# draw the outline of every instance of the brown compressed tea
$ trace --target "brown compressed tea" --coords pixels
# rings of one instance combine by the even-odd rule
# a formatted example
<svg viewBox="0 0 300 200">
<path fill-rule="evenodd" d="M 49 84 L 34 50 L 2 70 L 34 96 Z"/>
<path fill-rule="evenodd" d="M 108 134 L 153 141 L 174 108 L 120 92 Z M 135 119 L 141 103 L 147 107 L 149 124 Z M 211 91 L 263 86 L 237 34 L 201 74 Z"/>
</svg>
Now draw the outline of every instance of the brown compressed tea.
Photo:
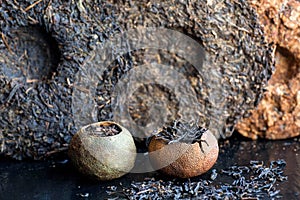
<svg viewBox="0 0 300 200">
<path fill-rule="evenodd" d="M 265 94 L 257 109 L 253 110 L 251 117 L 245 118 L 237 124 L 237 130 L 244 136 L 254 139 L 264 138 L 273 140 L 280 139 L 284 139 L 299 136 L 300 134 L 300 67 L 299 62 L 295 60 L 294 56 L 282 48 L 279 48 L 276 53 L 276 69 L 274 74 L 270 80 Z"/>
<path fill-rule="evenodd" d="M 259 15 L 259 18 L 264 27 L 266 38 L 269 42 L 273 42 L 277 45 L 276 54 L 276 69 L 268 84 L 267 90 L 262 100 L 257 109 L 251 111 L 252 115 L 238 123 L 237 130 L 244 136 L 254 139 L 262 138 L 271 139 L 284 139 L 300 135 L 300 67 L 299 63 L 300 57 L 300 31 L 300 2 L 293 0 L 286 1 L 280 0 L 269 1 L 263 0 L 251 1 L 251 5 L 256 9 Z"/>
<path fill-rule="evenodd" d="M 110 63 L 104 62 L 102 60 L 114 55 L 106 54 L 101 45 L 97 47 L 92 60 L 87 63 L 87 68 L 79 78 L 78 96 L 77 105 L 83 101 L 86 91 L 96 91 L 96 104 L 99 109 L 97 115 L 100 120 L 110 119 L 125 124 L 133 133 L 142 132 L 136 137 L 147 137 L 156 129 L 161 127 L 166 123 L 181 117 L 188 110 L 196 111 L 190 119 L 199 120 L 201 124 L 206 121 L 210 122 L 210 129 L 217 138 L 228 137 L 232 134 L 234 124 L 242 116 L 247 113 L 248 108 L 256 106 L 263 92 L 263 87 L 260 83 L 265 83 L 271 74 L 273 50 L 266 44 L 255 14 L 252 9 L 242 2 L 236 3 L 228 1 L 221 3 L 213 1 L 207 2 L 190 2 L 180 3 L 176 1 L 165 1 L 158 3 L 149 3 L 143 1 L 134 3 L 124 2 L 116 7 L 115 13 L 121 29 L 130 33 L 120 51 L 114 50 L 116 60 Z M 194 68 L 187 63 L 181 64 L 184 59 L 167 48 L 165 53 L 161 49 L 153 52 L 157 45 L 148 45 L 148 49 L 136 50 L 130 43 L 150 41 L 155 44 L 161 43 L 166 44 L 170 39 L 162 34 L 157 36 L 161 31 L 156 30 L 147 32 L 147 27 L 165 27 L 189 35 L 201 44 L 205 52 L 205 57 L 202 61 L 201 69 L 190 70 Z M 155 89 L 157 84 L 148 85 L 151 80 L 155 83 L 160 82 L 164 83 L 171 82 L 175 85 L 180 79 L 178 75 L 168 79 L 168 70 L 173 72 L 177 70 L 184 74 L 195 95 L 185 94 L 181 89 L 181 95 L 176 94 L 176 86 L 173 92 L 166 89 Z M 198 104 L 197 108 L 194 101 L 186 106 L 179 106 L 184 100 L 189 101 L 191 96 L 196 97 Z M 164 95 L 168 95 L 170 101 L 168 105 L 162 105 L 166 102 Z M 148 101 L 155 105 L 157 109 L 150 110 Z M 154 62 L 160 67 L 148 66 L 148 62 Z M 190 18 L 192 23 L 184 23 L 185 18 Z M 160 70 L 163 65 L 172 66 L 167 69 Z M 133 83 L 136 83 L 136 90 L 132 92 Z M 86 104 L 90 103 L 91 98 L 85 100 Z M 155 104 L 160 97 L 162 103 Z M 162 73 L 166 81 L 160 79 Z M 143 86 L 139 86 L 141 82 L 146 82 Z M 92 112 L 95 105 L 89 107 Z M 82 113 L 82 108 L 75 113 Z M 171 38 L 175 35 L 170 31 Z M 120 82 L 127 82 L 120 86 Z M 196 54 L 191 51 L 187 54 Z M 248 24 L 249 19 L 253 24 Z M 262 73 L 256 74 L 256 70 Z M 154 111 L 150 115 L 148 111 Z M 152 126 L 153 122 L 158 126 Z M 96 73 L 102 70 L 101 74 Z M 94 80 L 92 85 L 90 80 Z M 259 48 L 255 49 L 256 44 Z"/>
<path fill-rule="evenodd" d="M 264 85 L 271 74 L 272 66 L 272 50 L 265 42 L 264 37 L 254 12 L 245 1 L 152 1 L 122 1 L 117 4 L 113 1 L 85 1 L 80 3 L 71 1 L 41 1 L 35 4 L 27 0 L 20 2 L 6 0 L 1 2 L 0 15 L 0 29 L 1 33 L 0 46 L 0 96 L 0 144 L 1 154 L 18 159 L 29 158 L 40 159 L 55 153 L 66 150 L 72 136 L 78 127 L 74 122 L 74 118 L 80 118 L 84 112 L 84 108 L 89 102 L 81 101 L 79 96 L 72 97 L 72 91 L 78 89 L 74 83 L 74 76 L 78 71 L 88 71 L 96 66 L 101 57 L 98 53 L 101 45 L 118 33 L 141 26 L 146 27 L 162 27 L 188 35 L 203 46 L 206 55 L 200 72 L 190 67 L 191 63 L 184 63 L 181 74 L 186 77 L 191 87 L 184 91 L 195 93 L 199 108 L 187 107 L 185 108 L 198 111 L 205 122 L 207 117 L 210 122 L 210 130 L 218 137 L 230 137 L 235 121 L 256 105 L 260 98 Z M 120 78 L 125 76 L 139 65 L 147 63 L 145 57 L 163 64 L 168 60 L 174 64 L 173 68 L 178 69 L 184 59 L 170 52 L 154 53 L 163 56 L 156 56 L 150 52 L 149 56 L 139 56 L 151 49 L 139 49 L 118 57 L 96 80 L 98 86 L 96 94 L 92 94 L 96 102 L 97 116 L 98 120 L 108 120 L 113 118 L 113 107 L 112 91 Z M 166 88 L 155 85 L 143 86 L 156 93 L 158 101 L 157 111 L 162 109 L 166 111 L 168 120 L 175 120 L 181 113 L 177 111 L 178 100 L 174 92 Z M 47 40 L 56 42 L 54 49 L 46 40 L 45 45 L 37 46 L 35 42 L 25 42 L 25 47 L 20 48 L 23 52 L 16 54 L 18 43 L 12 41 L 17 37 L 12 33 L 21 31 L 25 28 L 37 32 L 33 37 L 40 37 L 40 32 L 48 32 Z M 147 99 L 140 100 L 139 96 L 145 94 L 142 87 L 128 99 L 131 104 L 130 115 L 133 121 L 143 126 L 149 124 L 147 120 L 140 117 L 146 107 L 146 115 L 154 118 L 147 109 Z M 34 59 L 29 52 L 41 52 L 42 59 Z M 49 63 L 46 71 L 41 70 L 45 62 Z M 80 107 L 74 107 L 74 101 L 80 102 Z M 39 75 L 27 76 L 35 70 Z M 60 56 L 53 56 L 59 48 Z M 41 42 L 46 39 L 36 39 Z M 41 27 L 36 29 L 32 26 Z"/>
</svg>

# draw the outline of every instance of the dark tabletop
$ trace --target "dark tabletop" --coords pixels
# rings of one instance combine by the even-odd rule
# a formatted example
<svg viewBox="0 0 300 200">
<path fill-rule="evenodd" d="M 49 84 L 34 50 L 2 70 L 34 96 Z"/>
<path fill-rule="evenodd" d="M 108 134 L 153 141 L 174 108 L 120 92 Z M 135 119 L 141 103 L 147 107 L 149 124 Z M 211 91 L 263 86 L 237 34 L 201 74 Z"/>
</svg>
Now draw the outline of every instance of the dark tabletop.
<svg viewBox="0 0 300 200">
<path fill-rule="evenodd" d="M 3 158 L 0 159 L 0 200 L 13 199 L 31 200 L 35 199 L 43 200 L 54 199 L 104 199 L 109 198 L 106 191 L 108 186 L 116 185 L 119 186 L 121 182 L 124 187 L 129 187 L 132 181 L 142 181 L 147 177 L 154 177 L 157 179 L 168 179 L 155 172 L 140 174 L 128 174 L 119 179 L 106 182 L 93 181 L 79 174 L 72 166 L 65 155 L 60 156 L 47 161 L 14 161 Z M 233 165 L 248 165 L 251 160 L 263 161 L 266 165 L 275 160 L 281 159 L 285 160 L 287 164 L 284 170 L 284 175 L 288 177 L 288 180 L 276 183 L 276 189 L 280 190 L 281 199 L 300 199 L 300 138 L 277 141 L 252 141 L 245 138 L 237 137 L 233 137 L 226 141 L 220 141 L 220 152 L 218 160 L 213 169 L 219 171 Z M 200 176 L 201 179 L 208 179 L 213 171 L 211 170 L 204 175 Z M 226 182 L 225 176 L 219 176 L 214 182 Z"/>
</svg>

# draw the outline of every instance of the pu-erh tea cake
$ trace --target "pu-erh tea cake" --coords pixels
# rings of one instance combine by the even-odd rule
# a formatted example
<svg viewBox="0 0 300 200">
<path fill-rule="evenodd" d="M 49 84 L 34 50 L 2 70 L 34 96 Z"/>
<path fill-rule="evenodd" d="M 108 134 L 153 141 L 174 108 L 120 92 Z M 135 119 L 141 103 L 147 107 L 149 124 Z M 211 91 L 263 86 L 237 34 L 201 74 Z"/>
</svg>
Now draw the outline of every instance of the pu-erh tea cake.
<svg viewBox="0 0 300 200">
<path fill-rule="evenodd" d="M 91 113 L 96 121 L 111 120 L 117 121 L 131 132 L 132 124 L 142 127 L 150 127 L 152 122 L 160 121 L 160 113 L 166 115 L 165 120 L 173 120 L 191 111 L 199 114 L 189 115 L 190 120 L 196 119 L 200 122 L 209 122 L 209 129 L 218 138 L 228 137 L 232 134 L 233 128 L 238 119 L 256 106 L 262 95 L 264 87 L 272 73 L 273 57 L 273 48 L 267 43 L 254 10 L 244 0 L 206 1 L 120 1 L 58 1 L 50 0 L 33 2 L 28 0 L 19 2 L 10 0 L 6 0 L 1 2 L 0 15 L 0 103 L 0 154 L 20 160 L 26 158 L 41 159 L 67 149 L 72 136 L 81 125 L 76 122 L 95 122 L 85 120 L 86 108 L 94 107 L 96 114 Z M 110 61 L 108 66 L 99 66 L 106 55 L 101 53 L 107 41 L 131 30 L 138 30 L 142 28 L 151 28 L 152 34 L 147 35 L 148 41 L 163 42 L 165 38 L 174 42 L 165 49 L 150 48 L 132 49 Z M 167 33 L 186 38 L 200 46 L 201 51 L 183 50 L 185 55 L 195 58 L 190 62 L 179 54 L 174 53 L 172 45 L 180 43 L 181 39 L 169 37 Z M 125 80 L 139 82 L 134 76 L 143 74 L 148 83 L 140 82 L 136 90 L 126 96 L 126 90 L 119 89 L 119 93 L 114 92 Z M 150 80 L 164 81 L 164 79 L 175 85 L 175 89 L 170 88 L 172 84 L 161 85 Z M 79 73 L 88 74 L 82 78 L 90 79 L 86 83 L 77 78 Z M 184 104 L 189 95 L 193 96 L 193 104 Z M 93 73 L 95 69 L 101 69 L 102 73 L 94 77 L 89 72 Z M 111 46 L 111 52 L 122 52 L 117 46 Z M 155 76 L 157 71 L 164 72 L 166 77 Z M 136 35 L 129 35 L 128 40 L 134 41 Z M 157 34 L 159 30 L 165 31 L 163 37 Z M 96 90 L 91 92 L 90 87 L 96 86 Z M 113 94 L 123 94 L 120 102 L 119 96 Z M 176 80 L 185 80 L 185 85 Z M 150 102 L 157 99 L 155 106 Z M 96 105 L 88 105 L 95 101 Z M 122 105 L 123 100 L 128 106 Z M 148 91 L 153 94 L 145 95 Z"/>
<path fill-rule="evenodd" d="M 262 138 L 273 139 L 283 139 L 298 136 L 300 135 L 300 67 L 299 63 L 300 57 L 300 2 L 291 0 L 292 1 L 287 1 L 277 0 L 273 1 L 257 0 L 251 2 L 259 14 L 261 23 L 264 24 L 264 28 L 267 40 L 276 44 L 277 45 L 276 56 L 276 69 L 268 84 L 267 90 L 264 97 L 258 106 L 258 108 L 252 111 L 251 117 L 243 119 L 237 126 L 237 130 L 244 136 L 254 139 Z"/>
</svg>

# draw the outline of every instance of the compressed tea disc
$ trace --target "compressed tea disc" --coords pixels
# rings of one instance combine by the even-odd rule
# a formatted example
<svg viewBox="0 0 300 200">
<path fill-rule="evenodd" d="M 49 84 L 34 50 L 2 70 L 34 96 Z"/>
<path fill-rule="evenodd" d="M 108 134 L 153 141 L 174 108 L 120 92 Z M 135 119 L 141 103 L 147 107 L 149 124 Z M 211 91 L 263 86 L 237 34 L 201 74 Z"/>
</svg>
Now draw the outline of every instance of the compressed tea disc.
<svg viewBox="0 0 300 200">
<path fill-rule="evenodd" d="M 225 138 L 231 136 L 236 121 L 250 109 L 255 107 L 260 99 L 265 85 L 271 74 L 273 63 L 273 48 L 266 43 L 255 13 L 245 2 L 220 2 L 216 1 L 202 2 L 195 1 L 182 3 L 175 1 L 164 1 L 159 3 L 152 3 L 138 2 L 134 3 L 124 2 L 116 6 L 114 10 L 115 18 L 109 19 L 118 25 L 118 30 L 105 42 L 97 46 L 91 59 L 77 77 L 73 101 L 73 107 L 79 109 L 75 112 L 84 114 L 75 116 L 75 124 L 86 124 L 92 121 L 110 119 L 126 125 L 136 138 L 145 138 L 166 123 L 179 118 L 197 121 L 201 125 L 206 124 L 217 138 Z M 84 101 L 87 106 L 81 109 L 80 104 Z M 180 84 L 188 87 L 179 89 Z M 95 111 L 95 107 L 101 108 Z"/>
<path fill-rule="evenodd" d="M 43 1 L 33 5 L 28 1 L 17 2 L 8 0 L 2 3 L 0 11 L 0 29 L 1 33 L 0 46 L 0 95 L 0 148 L 1 154 L 18 159 L 29 158 L 40 159 L 58 152 L 66 150 L 72 136 L 81 125 L 96 121 L 114 119 L 126 128 L 143 131 L 145 127 L 155 128 L 157 123 L 179 118 L 183 116 L 209 125 L 211 131 L 219 138 L 229 137 L 237 120 L 257 104 L 272 70 L 272 49 L 266 44 L 255 13 L 245 1 L 150 1 L 124 1 L 116 3 L 112 1 L 99 2 L 95 1 L 74 2 L 68 1 L 61 3 L 54 1 Z M 154 33 L 160 28 L 167 31 L 162 36 L 159 41 L 163 40 L 168 33 L 173 31 L 175 38 L 168 37 L 169 43 L 173 41 L 174 47 L 170 44 L 165 48 L 151 48 L 148 44 L 141 49 L 134 49 L 128 52 L 125 45 L 121 49 L 112 48 L 111 55 L 102 53 L 107 41 L 116 41 L 120 34 L 147 32 Z M 30 49 L 25 42 L 23 54 L 15 54 L 18 48 L 17 37 L 13 32 L 26 27 L 31 30 L 31 26 L 37 26 L 46 32 L 56 43 L 56 48 L 41 46 L 34 46 L 36 52 L 45 51 L 43 60 L 33 59 L 27 53 Z M 45 70 L 47 75 L 29 76 L 30 69 L 40 69 L 32 66 L 54 59 L 55 61 L 45 66 L 51 66 L 49 70 Z M 151 83 L 150 77 L 145 85 L 139 82 L 136 76 L 144 74 L 148 71 L 151 78 L 156 80 L 155 75 L 158 71 L 160 78 Z M 132 81 L 136 84 L 128 96 L 121 88 L 131 88 Z M 177 79 L 183 82 L 175 87 L 168 83 Z M 137 37 L 128 35 L 124 38 L 134 43 Z M 182 51 L 182 41 L 192 41 L 191 45 L 185 45 Z M 143 71 L 141 66 L 149 67 L 154 66 L 151 70 Z M 15 69 L 17 73 L 7 73 L 7 69 Z M 101 56 L 105 55 L 112 56 L 113 60 Z M 97 65 L 103 64 L 103 60 L 107 60 L 108 65 Z M 128 106 L 123 107 L 122 102 L 127 102 Z M 117 91 L 122 91 L 119 100 Z M 52 56 L 59 50 L 59 56 Z M 96 68 L 101 71 L 94 74 Z M 165 72 L 166 79 L 161 78 Z M 78 71 L 77 79 L 73 80 Z M 199 61 L 196 65 L 192 61 Z M 168 66 L 168 70 L 161 70 Z M 45 73 L 42 69 L 39 73 Z"/>
<path fill-rule="evenodd" d="M 251 5 L 256 9 L 260 20 L 264 27 L 266 39 L 271 43 L 276 44 L 276 57 L 275 71 L 268 83 L 265 94 L 262 100 L 259 104 L 257 108 L 251 111 L 251 116 L 245 118 L 238 123 L 236 127 L 241 134 L 252 139 L 264 138 L 269 139 L 284 139 L 299 136 L 300 134 L 300 47 L 300 2 L 294 0 L 286 1 L 278 0 L 270 2 L 263 0 L 251 1 Z M 270 12 L 274 13 L 269 16 Z"/>
</svg>

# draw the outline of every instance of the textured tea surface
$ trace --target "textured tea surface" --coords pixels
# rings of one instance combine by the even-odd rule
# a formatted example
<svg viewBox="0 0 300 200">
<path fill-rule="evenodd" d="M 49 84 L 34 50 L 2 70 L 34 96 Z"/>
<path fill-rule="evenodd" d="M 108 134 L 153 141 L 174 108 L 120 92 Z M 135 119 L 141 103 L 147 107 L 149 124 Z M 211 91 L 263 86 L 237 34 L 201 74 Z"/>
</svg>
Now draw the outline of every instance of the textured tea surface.
<svg viewBox="0 0 300 200">
<path fill-rule="evenodd" d="M 277 45 L 276 60 L 276 69 L 274 74 L 269 82 L 266 93 L 263 99 L 256 110 L 253 111 L 251 117 L 245 119 L 236 126 L 239 132 L 245 136 L 255 139 L 259 138 L 276 139 L 283 139 L 300 135 L 300 67 L 299 63 L 300 57 L 300 31 L 300 2 L 292 0 L 287 1 L 275 0 L 272 1 L 266 0 L 257 1 L 251 1 L 251 3 L 256 9 L 260 16 L 260 20 L 264 25 L 264 29 L 266 33 L 266 38 Z"/>
<path fill-rule="evenodd" d="M 300 133 L 300 65 L 295 60 L 291 54 L 284 49 L 280 49 L 276 55 L 276 68 L 275 73 L 270 80 L 264 97 L 258 106 L 256 110 L 254 110 L 251 117 L 245 119 L 237 125 L 237 128 L 242 135 L 255 139 L 259 138 L 276 139 L 283 139 L 298 136 Z"/>
<path fill-rule="evenodd" d="M 206 58 L 203 69 L 199 74 L 190 73 L 189 77 L 201 107 L 198 112 L 205 118 L 209 118 L 211 129 L 217 137 L 227 137 L 231 135 L 235 122 L 259 101 L 264 85 L 271 74 L 272 62 L 271 56 L 272 51 L 265 42 L 255 14 L 244 1 L 161 1 L 157 2 L 143 1 L 130 2 L 125 0 L 117 4 L 112 1 L 68 1 L 60 2 L 55 0 L 49 1 L 20 1 L 5 0 L 1 2 L 0 15 L 0 29 L 1 33 L 0 46 L 0 59 L 1 63 L 0 76 L 0 153 L 17 159 L 29 158 L 40 159 L 55 153 L 66 150 L 72 136 L 78 127 L 74 123 L 74 115 L 79 115 L 82 108 L 77 108 L 72 113 L 72 93 L 75 73 L 80 69 L 88 69 L 98 62 L 99 57 L 96 53 L 101 44 L 118 32 L 139 26 L 148 27 L 163 27 L 180 31 L 191 36 L 201 43 L 206 53 Z M 134 56 L 125 55 L 114 61 L 116 66 L 111 65 L 103 75 L 104 79 L 99 80 L 99 92 L 97 97 L 98 119 L 111 120 L 111 94 L 115 84 L 120 78 L 134 67 Z M 20 47 L 15 32 L 26 30 L 35 31 L 31 35 L 35 41 L 45 41 L 40 47 L 36 42 L 23 42 Z M 171 100 L 170 104 L 172 108 L 166 108 L 170 113 L 170 118 L 176 117 L 176 101 Z M 143 119 L 138 119 L 139 115 L 131 112 L 131 116 L 136 116 L 135 121 L 141 124 L 148 123 Z M 133 97 L 131 106 L 136 106 L 137 98 Z M 46 64 L 45 71 L 40 66 Z M 81 102 L 81 107 L 84 107 L 85 102 Z M 60 55 L 56 55 L 58 48 Z M 47 32 L 46 36 L 40 33 Z M 159 89 L 159 94 L 164 90 Z M 161 97 L 163 103 L 165 97 Z"/>
<path fill-rule="evenodd" d="M 266 34 L 266 38 L 267 38 L 269 42 L 273 42 L 284 48 L 289 50 L 297 59 L 300 59 L 300 48 L 299 43 L 300 23 L 299 25 L 300 17 L 300 2 L 296 0 L 249 0 L 250 5 L 254 7 L 257 11 L 259 18 L 261 22 L 264 26 L 264 30 Z"/>
<path fill-rule="evenodd" d="M 191 2 L 180 3 L 176 1 L 164 1 L 159 4 L 141 2 L 133 4 L 126 2 L 118 5 L 115 12 L 120 14 L 117 19 L 123 29 L 145 27 L 161 26 L 184 32 L 196 39 L 203 45 L 206 55 L 200 72 L 187 75 L 197 96 L 200 106 L 197 110 L 202 122 L 206 120 L 210 121 L 210 130 L 218 137 L 229 137 L 238 118 L 250 107 L 254 107 L 259 100 L 263 88 L 259 83 L 267 81 L 271 72 L 271 59 L 272 51 L 264 42 L 262 33 L 256 19 L 255 15 L 249 7 L 241 3 L 232 3 L 228 1 L 219 4 L 213 0 L 209 3 Z M 132 52 L 133 59 L 129 54 L 119 55 L 118 60 L 105 69 L 97 88 L 97 105 L 99 109 L 98 116 L 101 120 L 109 118 L 111 120 L 115 118 L 112 111 L 116 106 L 115 102 L 124 99 L 111 98 L 114 86 L 133 70 L 146 63 L 149 57 L 143 56 L 143 52 Z M 95 66 L 101 65 L 102 56 L 95 53 L 93 60 L 87 64 L 87 74 L 94 74 L 93 70 Z M 177 106 L 176 101 L 170 102 L 171 106 L 166 108 L 170 120 L 176 119 Z M 166 64 L 165 59 L 159 51 L 155 57 L 158 63 Z M 148 117 L 149 121 L 156 121 L 162 112 L 158 111 Z M 124 124 L 129 124 L 132 119 L 121 116 L 116 118 Z M 142 120 L 140 113 L 133 116 L 134 120 L 139 120 L 140 124 L 145 124 L 146 120 Z M 147 109 L 147 100 L 143 99 L 144 106 L 131 109 L 143 110 Z M 184 16 L 191 19 L 191 23 L 183 23 Z M 90 88 L 90 82 L 83 83 L 86 88 Z M 159 90 L 156 95 L 164 98 Z M 264 48 L 255 49 L 256 44 Z M 234 16 L 230 8 L 235 8 Z M 102 47 L 98 47 L 96 52 L 100 52 Z M 183 70 L 189 69 L 185 63 Z M 185 109 L 193 109 L 193 105 L 191 105 Z M 172 100 L 172 94 L 166 92 L 169 96 Z M 134 58 L 140 54 L 142 54 L 140 58 Z M 99 77 L 88 78 L 88 75 L 85 79 L 91 79 Z M 125 13 L 124 10 L 133 10 Z M 252 25 L 247 23 L 250 19 Z M 129 106 L 124 110 L 133 108 Z M 81 113 L 80 109 L 75 113 Z M 143 96 L 142 90 L 139 95 Z M 170 58 L 179 59 L 174 56 Z M 263 72 L 258 74 L 257 71 Z"/>
</svg>

